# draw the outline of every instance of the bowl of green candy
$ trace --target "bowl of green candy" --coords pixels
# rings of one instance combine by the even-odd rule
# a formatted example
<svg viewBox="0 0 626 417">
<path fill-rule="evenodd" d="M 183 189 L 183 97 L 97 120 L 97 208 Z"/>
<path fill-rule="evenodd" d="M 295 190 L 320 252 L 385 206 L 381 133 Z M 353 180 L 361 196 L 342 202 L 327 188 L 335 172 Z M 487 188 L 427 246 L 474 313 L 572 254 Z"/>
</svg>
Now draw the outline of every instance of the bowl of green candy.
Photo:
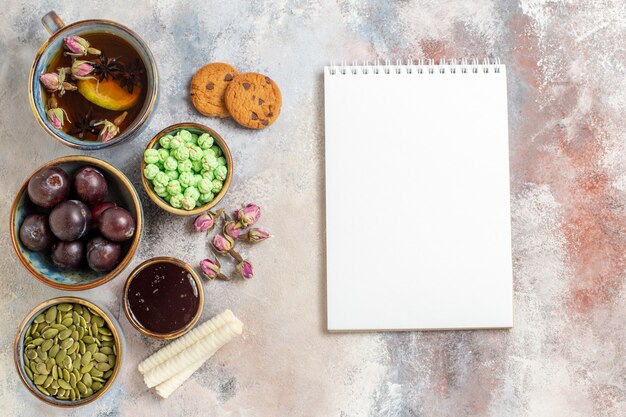
<svg viewBox="0 0 626 417">
<path fill-rule="evenodd" d="M 221 136 L 206 126 L 195 123 L 180 123 L 165 128 L 152 139 L 144 152 L 141 165 L 142 182 L 151 200 L 168 212 L 179 215 L 193 215 L 207 211 L 219 203 L 228 190 L 232 178 L 233 164 L 230 150 Z"/>
<path fill-rule="evenodd" d="M 48 404 L 61 407 L 75 407 L 91 403 L 103 395 L 112 386 L 121 367 L 124 342 L 119 324 L 108 311 L 87 300 L 76 297 L 58 297 L 44 302 L 35 307 L 22 322 L 14 343 L 14 359 L 20 377 L 29 392 Z"/>
</svg>

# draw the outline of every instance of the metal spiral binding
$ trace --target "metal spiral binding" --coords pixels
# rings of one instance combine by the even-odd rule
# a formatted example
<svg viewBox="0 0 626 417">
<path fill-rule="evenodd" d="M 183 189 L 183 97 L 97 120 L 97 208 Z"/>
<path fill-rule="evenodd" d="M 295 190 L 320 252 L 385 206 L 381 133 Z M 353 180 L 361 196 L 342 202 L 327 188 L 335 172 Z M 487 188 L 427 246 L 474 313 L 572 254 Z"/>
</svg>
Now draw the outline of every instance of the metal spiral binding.
<svg viewBox="0 0 626 417">
<path fill-rule="evenodd" d="M 455 57 L 447 61 L 444 57 L 437 62 L 433 59 L 420 59 L 414 60 L 410 58 L 406 60 L 397 59 L 393 64 L 391 60 L 387 59 L 382 63 L 377 59 L 372 64 L 369 60 L 363 61 L 359 64 L 356 60 L 349 64 L 345 61 L 341 61 L 338 65 L 333 61 L 328 68 L 329 75 L 356 75 L 360 74 L 367 75 L 372 74 L 377 75 L 381 74 L 385 75 L 390 74 L 433 74 L 437 73 L 441 74 L 492 73 L 500 73 L 502 64 L 499 58 L 484 58 L 481 64 L 477 58 L 472 58 L 470 63 L 467 58 L 462 58 L 458 61 Z"/>
</svg>

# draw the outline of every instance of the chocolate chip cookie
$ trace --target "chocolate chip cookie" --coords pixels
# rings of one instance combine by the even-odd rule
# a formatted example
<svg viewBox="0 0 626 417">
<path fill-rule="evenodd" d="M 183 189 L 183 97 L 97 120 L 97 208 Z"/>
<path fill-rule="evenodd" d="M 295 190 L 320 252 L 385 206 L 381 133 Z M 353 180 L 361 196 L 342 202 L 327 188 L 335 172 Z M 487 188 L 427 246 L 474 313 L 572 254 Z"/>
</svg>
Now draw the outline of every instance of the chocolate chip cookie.
<svg viewBox="0 0 626 417">
<path fill-rule="evenodd" d="M 280 113 L 282 102 L 282 98 L 280 90 L 276 83 L 266 76 L 258 73 L 246 73 L 238 75 L 231 81 L 226 90 L 224 99 L 227 108 L 234 120 L 246 127 L 256 129 L 264 128 L 272 124 L 278 117 Z"/>
<path fill-rule="evenodd" d="M 224 93 L 227 87 L 238 73 L 236 69 L 229 65 L 224 63 L 210 63 L 201 68 L 194 76 L 191 81 L 190 93 L 193 104 L 198 111 L 204 115 L 208 116 L 227 117 L 230 115 L 226 107 L 224 100 Z"/>
</svg>

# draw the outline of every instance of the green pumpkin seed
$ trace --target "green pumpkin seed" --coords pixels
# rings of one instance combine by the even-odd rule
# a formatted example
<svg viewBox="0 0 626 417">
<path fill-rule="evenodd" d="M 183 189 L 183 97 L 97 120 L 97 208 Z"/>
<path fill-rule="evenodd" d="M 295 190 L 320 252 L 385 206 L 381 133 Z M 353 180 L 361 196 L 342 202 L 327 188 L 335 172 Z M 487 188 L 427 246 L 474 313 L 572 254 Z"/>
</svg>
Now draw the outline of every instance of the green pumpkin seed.
<svg viewBox="0 0 626 417">
<path fill-rule="evenodd" d="M 79 344 L 76 340 L 76 342 L 74 342 L 70 348 L 69 347 L 67 353 L 71 355 L 73 355 L 77 353 L 80 345 Z"/>
<path fill-rule="evenodd" d="M 101 344 L 101 345 L 106 347 L 106 346 L 110 347 L 114 346 L 114 342 L 112 341 L 103 341 Z"/>
<path fill-rule="evenodd" d="M 87 323 L 84 317 L 80 316 L 79 318 L 79 322 L 81 327 L 87 328 Z"/>
<path fill-rule="evenodd" d="M 98 352 L 94 354 L 93 357 L 97 362 L 106 362 L 108 359 L 107 355 L 106 355 L 102 353 Z"/>
<path fill-rule="evenodd" d="M 82 394 L 86 393 L 87 389 L 86 385 L 81 381 L 78 381 L 76 387 L 81 394 Z"/>
<path fill-rule="evenodd" d="M 33 337 L 31 336 L 27 336 L 24 341 L 24 343 L 25 345 L 30 343 L 33 339 Z"/>
<path fill-rule="evenodd" d="M 68 382 L 63 379 L 59 379 L 58 382 L 59 386 L 64 389 L 70 389 L 72 388 L 69 382 Z"/>
<path fill-rule="evenodd" d="M 91 313 L 87 310 L 88 311 L 83 311 L 82 317 L 85 319 L 86 323 L 90 323 L 91 321 Z"/>
<path fill-rule="evenodd" d="M 113 341 L 113 337 L 111 336 L 105 335 L 101 335 L 100 339 L 103 341 Z M 99 343 L 99 340 L 98 341 Z"/>
<path fill-rule="evenodd" d="M 74 344 L 74 339 L 68 337 L 64 340 L 62 340 L 60 344 L 60 348 L 66 350 Z"/>
<path fill-rule="evenodd" d="M 57 309 L 62 312 L 67 312 L 71 310 L 72 310 L 73 306 L 72 304 L 66 303 L 62 303 L 57 305 Z"/>
<path fill-rule="evenodd" d="M 51 323 L 55 322 L 57 315 L 57 310 L 56 306 L 52 306 L 46 311 L 45 316 L 45 320 L 47 323 Z"/>
<path fill-rule="evenodd" d="M 49 328 L 42 333 L 42 337 L 45 339 L 51 339 L 55 337 L 59 332 L 59 330 L 54 328 Z M 40 342 L 43 343 L 43 342 L 44 341 Z"/>
<path fill-rule="evenodd" d="M 114 370 L 110 370 L 106 372 L 105 372 L 103 376 L 104 379 L 107 379 L 112 375 L 113 371 Z"/>
<path fill-rule="evenodd" d="M 92 376 L 88 373 L 87 373 L 82 376 L 82 381 L 85 386 L 90 387 L 91 387 L 93 382 L 92 380 Z"/>
<path fill-rule="evenodd" d="M 34 376 L 33 373 L 29 367 L 27 367 L 24 369 L 29 378 L 29 379 L 33 380 Z"/>
<path fill-rule="evenodd" d="M 56 324 L 56 323 L 49 326 L 52 328 L 54 328 L 60 331 L 60 332 L 68 329 L 67 328 L 67 327 L 60 323 Z"/>
<path fill-rule="evenodd" d="M 102 378 L 97 376 L 93 376 L 92 379 L 94 381 L 100 382 L 103 383 L 106 381 Z"/>
<path fill-rule="evenodd" d="M 85 366 L 92 360 L 92 355 L 91 351 L 88 351 L 82 356 L 81 363 L 84 367 Z"/>
<path fill-rule="evenodd" d="M 85 336 L 81 339 L 87 344 L 91 344 L 95 343 L 95 338 L 91 336 Z"/>
<path fill-rule="evenodd" d="M 77 329 L 79 333 L 79 339 L 83 339 L 85 335 L 85 329 L 82 327 L 80 327 Z"/>
<path fill-rule="evenodd" d="M 49 351 L 52 347 L 54 345 L 54 341 L 51 339 L 46 339 L 41 345 L 41 350 L 45 352 Z"/>
<path fill-rule="evenodd" d="M 75 388 L 78 381 L 77 377 L 74 373 L 70 373 L 69 378 L 69 382 L 73 389 L 74 388 Z"/>
<path fill-rule="evenodd" d="M 51 375 L 49 375 L 46 379 L 44 383 L 43 384 L 44 388 L 48 389 L 54 380 L 53 376 Z"/>
<path fill-rule="evenodd" d="M 40 385 L 36 385 L 36 388 L 41 392 L 44 394 L 49 396 L 50 394 L 44 387 Z"/>
<path fill-rule="evenodd" d="M 86 365 L 81 367 L 80 372 L 82 374 L 89 373 L 93 368 L 95 363 L 91 362 Z"/>
<path fill-rule="evenodd" d="M 37 352 L 38 358 L 39 358 L 44 361 L 48 360 L 49 357 L 47 352 L 43 351 L 40 346 L 37 348 Z"/>
<path fill-rule="evenodd" d="M 34 361 L 29 364 L 29 367 L 33 373 L 38 373 L 36 369 L 37 363 Z"/>
<path fill-rule="evenodd" d="M 108 359 L 107 362 L 112 368 L 115 364 L 116 360 L 116 356 L 114 355 L 108 355 Z"/>
<path fill-rule="evenodd" d="M 75 310 L 78 314 L 82 314 L 84 310 L 84 307 L 82 305 L 78 304 L 77 303 L 74 307 L 74 312 Z"/>
<path fill-rule="evenodd" d="M 102 383 L 97 381 L 93 381 L 91 388 L 92 388 L 94 392 L 96 392 L 101 389 L 103 385 Z"/>
<path fill-rule="evenodd" d="M 58 379 L 58 366 L 55 365 L 51 370 L 51 374 L 54 380 Z"/>
<path fill-rule="evenodd" d="M 62 379 L 69 383 L 70 379 L 70 373 L 67 369 L 63 369 L 62 372 Z"/>
<path fill-rule="evenodd" d="M 86 347 L 85 343 L 81 340 L 79 340 L 79 354 L 80 352 L 83 356 L 84 355 L 86 351 Z"/>
<path fill-rule="evenodd" d="M 40 346 L 43 342 L 45 339 L 41 337 L 39 337 L 35 339 L 30 343 L 35 346 Z"/>
<path fill-rule="evenodd" d="M 52 383 L 51 386 L 51 388 L 57 389 L 61 388 L 60 387 L 58 383 L 58 380 L 55 379 Z"/>
<path fill-rule="evenodd" d="M 29 359 L 35 359 L 37 356 L 37 352 L 34 350 L 28 350 L 25 352 L 25 356 Z"/>
<path fill-rule="evenodd" d="M 72 314 L 73 323 L 77 325 L 80 323 L 80 317 L 77 311 L 75 309 Z"/>
<path fill-rule="evenodd" d="M 46 375 L 38 375 L 34 378 L 33 382 L 36 384 L 34 385 L 41 385 L 46 381 L 47 377 Z"/>
<path fill-rule="evenodd" d="M 103 327 L 98 329 L 98 332 L 103 335 L 110 336 L 112 335 L 111 331 L 108 329 Z"/>
<path fill-rule="evenodd" d="M 72 330 L 66 328 L 65 330 L 61 330 L 58 335 L 59 339 L 59 340 L 63 341 L 67 339 L 71 336 L 72 332 Z"/>
<path fill-rule="evenodd" d="M 70 389 L 70 399 L 73 401 L 75 401 L 77 398 L 76 392 L 75 391 Z"/>
<path fill-rule="evenodd" d="M 105 372 L 111 369 L 112 366 L 108 363 L 104 362 L 100 363 L 95 364 L 95 368 L 103 372 Z"/>
<path fill-rule="evenodd" d="M 93 343 L 86 346 L 86 350 L 92 354 L 92 355 L 96 353 L 98 350 L 98 345 L 97 345 L 94 343 Z"/>
<path fill-rule="evenodd" d="M 71 315 L 70 317 L 64 318 L 61 322 L 61 324 L 67 327 L 69 327 L 73 322 Z"/>
<path fill-rule="evenodd" d="M 37 315 L 34 320 L 34 323 L 41 323 L 45 321 L 45 317 L 43 313 Z"/>
<path fill-rule="evenodd" d="M 48 352 L 48 355 L 51 357 L 56 357 L 60 349 L 59 345 L 58 344 L 54 344 Z"/>
<path fill-rule="evenodd" d="M 92 335 L 98 335 L 99 328 L 95 322 L 92 322 L 90 326 Z"/>
<path fill-rule="evenodd" d="M 91 369 L 92 370 L 88 372 L 93 376 L 91 377 L 102 377 L 104 373 L 105 372 L 101 371 L 94 367 L 95 368 Z"/>
<path fill-rule="evenodd" d="M 48 375 L 49 373 L 45 363 L 37 363 L 35 367 L 36 372 L 39 374 L 44 375 Z"/>
<path fill-rule="evenodd" d="M 51 372 L 52 368 L 56 365 L 56 362 L 54 358 L 49 358 L 46 362 L 46 367 L 49 372 Z"/>
<path fill-rule="evenodd" d="M 102 353 L 108 355 L 113 353 L 113 351 L 111 347 L 103 347 L 98 350 Z"/>
<path fill-rule="evenodd" d="M 50 395 L 55 396 L 58 392 L 58 388 L 56 388 L 50 387 L 46 389 L 49 391 Z"/>
<path fill-rule="evenodd" d="M 69 370 L 73 369 L 73 362 L 71 358 L 67 356 L 66 356 L 64 360 L 63 361 L 63 366 L 64 368 Z"/>
<path fill-rule="evenodd" d="M 55 358 L 57 364 L 62 364 L 65 359 L 67 355 L 67 354 L 66 350 L 59 350 Z"/>
<path fill-rule="evenodd" d="M 71 337 L 75 340 L 79 340 L 79 332 L 76 330 L 72 330 L 71 333 Z"/>
</svg>

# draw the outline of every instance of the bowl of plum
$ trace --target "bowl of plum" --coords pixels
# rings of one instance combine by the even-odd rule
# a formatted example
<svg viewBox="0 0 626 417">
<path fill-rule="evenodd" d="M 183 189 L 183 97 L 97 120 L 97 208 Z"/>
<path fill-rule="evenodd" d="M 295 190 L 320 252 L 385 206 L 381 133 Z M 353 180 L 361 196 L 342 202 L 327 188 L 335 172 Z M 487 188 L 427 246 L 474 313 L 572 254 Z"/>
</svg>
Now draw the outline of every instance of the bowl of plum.
<svg viewBox="0 0 626 417">
<path fill-rule="evenodd" d="M 20 261 L 33 276 L 48 285 L 62 290 L 85 290 L 104 284 L 119 274 L 133 257 L 141 237 L 143 215 L 140 200 L 134 187 L 123 173 L 111 165 L 97 158 L 76 155 L 59 158 L 44 165 L 31 175 L 18 192 L 11 209 L 10 227 L 12 244 Z"/>
</svg>

